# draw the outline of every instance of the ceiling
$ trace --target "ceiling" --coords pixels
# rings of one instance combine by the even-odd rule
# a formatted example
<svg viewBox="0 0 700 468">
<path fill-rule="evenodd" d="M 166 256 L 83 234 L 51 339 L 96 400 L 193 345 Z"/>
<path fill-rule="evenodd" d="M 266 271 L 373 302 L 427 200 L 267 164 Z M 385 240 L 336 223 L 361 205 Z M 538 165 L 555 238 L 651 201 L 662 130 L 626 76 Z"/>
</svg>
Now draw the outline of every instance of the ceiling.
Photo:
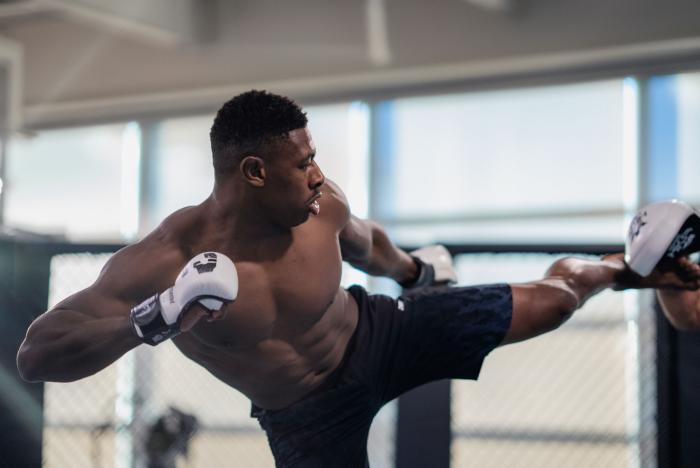
<svg viewBox="0 0 700 468">
<path fill-rule="evenodd" d="M 223 100 L 237 91 L 253 87 L 268 88 L 306 99 L 380 92 L 395 89 L 464 82 L 473 79 L 487 80 L 512 75 L 650 61 L 679 57 L 688 61 L 700 56 L 700 2 L 693 0 L 208 0 L 0 0 L 0 47 L 18 70 L 18 102 L 24 123 L 29 126 L 53 125 L 62 122 L 107 119 L 121 116 L 215 108 Z"/>
</svg>

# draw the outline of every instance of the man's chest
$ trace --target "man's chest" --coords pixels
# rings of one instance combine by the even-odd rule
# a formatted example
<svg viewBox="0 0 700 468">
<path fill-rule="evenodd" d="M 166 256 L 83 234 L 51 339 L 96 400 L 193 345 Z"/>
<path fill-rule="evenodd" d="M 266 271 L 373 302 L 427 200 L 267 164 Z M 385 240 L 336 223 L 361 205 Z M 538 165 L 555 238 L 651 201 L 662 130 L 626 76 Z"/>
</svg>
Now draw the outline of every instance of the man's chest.
<svg viewBox="0 0 700 468">
<path fill-rule="evenodd" d="M 297 240 L 285 254 L 275 261 L 260 264 L 261 275 L 265 277 L 266 294 L 270 297 L 279 320 L 290 319 L 302 326 L 317 321 L 334 300 L 340 285 L 342 270 L 342 259 L 337 237 L 324 237 L 316 236 Z M 251 291 L 255 297 L 255 292 Z"/>
<path fill-rule="evenodd" d="M 221 252 L 232 257 L 237 270 L 238 296 L 235 301 L 227 306 L 226 318 L 216 324 L 219 339 L 239 337 L 230 341 L 250 343 L 276 335 L 292 335 L 305 332 L 320 321 L 337 296 L 342 274 L 342 260 L 337 236 L 319 236 L 315 235 L 295 239 L 284 252 L 269 258 L 260 254 L 261 261 L 249 255 L 237 258 L 236 253 Z M 262 246 L 250 246 L 258 249 Z"/>
</svg>

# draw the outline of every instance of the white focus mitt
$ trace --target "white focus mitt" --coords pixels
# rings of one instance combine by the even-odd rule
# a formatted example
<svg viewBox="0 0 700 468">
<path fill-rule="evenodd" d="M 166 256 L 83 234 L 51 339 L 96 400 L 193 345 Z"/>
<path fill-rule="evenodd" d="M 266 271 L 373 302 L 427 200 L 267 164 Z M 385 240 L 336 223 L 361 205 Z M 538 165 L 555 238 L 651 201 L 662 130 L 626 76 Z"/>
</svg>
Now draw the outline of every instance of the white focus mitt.
<svg viewBox="0 0 700 468">
<path fill-rule="evenodd" d="M 688 204 L 677 200 L 672 200 L 651 204 L 641 209 L 636 215 L 630 224 L 626 240 L 625 251 L 625 260 L 631 270 L 641 276 L 648 276 L 661 260 L 665 258 L 671 260 L 700 250 L 700 213 Z"/>
</svg>

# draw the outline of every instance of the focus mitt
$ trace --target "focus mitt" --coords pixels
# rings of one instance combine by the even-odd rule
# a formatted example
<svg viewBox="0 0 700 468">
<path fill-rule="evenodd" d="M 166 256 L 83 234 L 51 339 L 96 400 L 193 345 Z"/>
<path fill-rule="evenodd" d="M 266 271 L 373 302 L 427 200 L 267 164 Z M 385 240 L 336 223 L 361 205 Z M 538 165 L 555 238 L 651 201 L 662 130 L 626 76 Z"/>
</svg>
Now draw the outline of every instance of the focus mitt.
<svg viewBox="0 0 700 468">
<path fill-rule="evenodd" d="M 631 222 L 626 239 L 625 252 L 625 260 L 631 270 L 641 276 L 648 276 L 662 259 L 673 260 L 677 258 L 700 250 L 700 213 L 688 204 L 677 200 L 672 200 L 648 205 L 640 210 Z"/>
</svg>

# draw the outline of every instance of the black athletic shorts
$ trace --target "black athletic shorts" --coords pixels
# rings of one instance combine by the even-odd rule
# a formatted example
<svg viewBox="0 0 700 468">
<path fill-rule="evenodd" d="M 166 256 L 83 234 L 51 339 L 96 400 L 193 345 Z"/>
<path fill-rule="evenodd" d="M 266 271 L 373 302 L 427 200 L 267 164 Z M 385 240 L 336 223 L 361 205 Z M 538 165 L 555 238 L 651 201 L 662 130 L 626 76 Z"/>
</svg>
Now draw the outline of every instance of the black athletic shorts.
<svg viewBox="0 0 700 468">
<path fill-rule="evenodd" d="M 265 410 L 254 406 L 252 412 L 266 432 L 277 467 L 368 467 L 366 444 L 370 426 L 374 416 L 384 404 L 410 389 L 428 382 L 448 378 L 477 379 L 484 357 L 501 342 L 510 324 L 512 309 L 512 292 L 507 284 L 435 289 L 403 299 L 396 300 L 384 295 L 369 295 L 362 287 L 354 286 L 348 289 L 358 304 L 359 316 L 357 328 L 348 346 L 343 361 L 323 386 L 301 401 L 281 410 Z"/>
</svg>

